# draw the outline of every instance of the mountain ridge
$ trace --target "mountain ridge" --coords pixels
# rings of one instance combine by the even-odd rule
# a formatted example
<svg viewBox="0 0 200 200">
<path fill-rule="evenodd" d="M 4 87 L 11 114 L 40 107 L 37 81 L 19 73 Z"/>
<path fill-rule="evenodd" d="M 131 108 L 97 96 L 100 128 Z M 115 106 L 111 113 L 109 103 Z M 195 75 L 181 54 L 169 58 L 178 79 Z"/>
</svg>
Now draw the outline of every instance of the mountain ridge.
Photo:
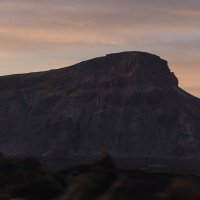
<svg viewBox="0 0 200 200">
<path fill-rule="evenodd" d="M 112 156 L 133 159 L 138 157 L 157 158 L 185 159 L 194 160 L 199 159 L 200 129 L 200 100 L 187 93 L 178 87 L 178 79 L 170 70 L 167 62 L 158 56 L 143 52 L 121 52 L 81 62 L 70 67 L 42 72 L 0 77 L 0 129 L 0 151 L 5 154 L 14 155 L 36 156 L 45 163 L 51 164 L 52 160 L 65 163 L 71 157 L 95 157 L 103 151 L 107 151 Z"/>
</svg>

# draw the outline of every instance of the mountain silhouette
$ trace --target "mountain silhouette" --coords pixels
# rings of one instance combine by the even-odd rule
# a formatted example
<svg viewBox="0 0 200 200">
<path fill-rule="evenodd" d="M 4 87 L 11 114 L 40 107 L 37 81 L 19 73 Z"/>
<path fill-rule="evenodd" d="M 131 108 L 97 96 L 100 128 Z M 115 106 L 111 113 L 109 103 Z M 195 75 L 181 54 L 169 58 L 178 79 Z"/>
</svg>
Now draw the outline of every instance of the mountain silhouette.
<svg viewBox="0 0 200 200">
<path fill-rule="evenodd" d="M 61 167 L 66 164 L 75 165 L 97 157 L 102 152 L 107 152 L 118 162 L 130 167 L 136 160 L 144 166 L 146 162 L 154 164 L 161 161 L 176 163 L 183 161 L 197 162 L 200 158 L 200 100 L 179 88 L 177 78 L 170 70 L 166 61 L 155 55 L 143 52 L 123 52 L 108 55 L 79 63 L 69 67 L 43 72 L 14 75 L 0 77 L 0 151 L 6 155 L 33 156 L 38 158 L 47 165 L 55 165 Z"/>
</svg>

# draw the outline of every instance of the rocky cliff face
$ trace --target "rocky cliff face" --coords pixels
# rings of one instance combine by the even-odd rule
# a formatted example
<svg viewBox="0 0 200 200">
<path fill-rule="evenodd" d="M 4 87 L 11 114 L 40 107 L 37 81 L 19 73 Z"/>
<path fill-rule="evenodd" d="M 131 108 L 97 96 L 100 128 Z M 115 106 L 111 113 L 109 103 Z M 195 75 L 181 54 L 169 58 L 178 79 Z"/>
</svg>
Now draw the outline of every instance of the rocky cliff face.
<svg viewBox="0 0 200 200">
<path fill-rule="evenodd" d="M 178 87 L 178 80 L 170 70 L 166 61 L 155 55 L 141 52 L 124 52 L 93 59 L 66 68 L 44 72 L 7 76 L 0 78 L 0 152 L 11 155 L 35 156 L 48 163 L 56 162 L 59 166 L 66 162 L 74 164 L 76 162 L 67 160 L 72 157 L 79 163 L 83 157 L 93 158 L 103 151 L 107 151 L 118 160 L 122 158 L 129 160 L 140 158 L 152 160 L 182 159 L 187 160 L 195 160 L 200 158 L 200 100 L 187 93 Z"/>
</svg>

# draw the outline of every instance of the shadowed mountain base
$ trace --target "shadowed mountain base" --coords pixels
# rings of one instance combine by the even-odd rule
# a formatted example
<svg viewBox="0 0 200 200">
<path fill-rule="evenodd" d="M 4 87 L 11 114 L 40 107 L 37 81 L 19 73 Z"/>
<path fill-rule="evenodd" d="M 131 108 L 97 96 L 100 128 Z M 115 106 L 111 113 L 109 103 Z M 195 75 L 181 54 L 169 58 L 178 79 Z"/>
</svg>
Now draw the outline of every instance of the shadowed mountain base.
<svg viewBox="0 0 200 200">
<path fill-rule="evenodd" d="M 4 200 L 74 200 L 142 200 L 146 199 L 151 200 L 200 200 L 200 178 L 198 177 L 159 173 L 151 173 L 134 170 L 120 170 L 116 168 L 112 160 L 108 155 L 105 155 L 94 163 L 87 165 L 83 165 L 72 168 L 59 171 L 50 171 L 42 169 L 39 164 L 35 159 L 23 159 L 0 156 L 0 199 Z"/>
</svg>

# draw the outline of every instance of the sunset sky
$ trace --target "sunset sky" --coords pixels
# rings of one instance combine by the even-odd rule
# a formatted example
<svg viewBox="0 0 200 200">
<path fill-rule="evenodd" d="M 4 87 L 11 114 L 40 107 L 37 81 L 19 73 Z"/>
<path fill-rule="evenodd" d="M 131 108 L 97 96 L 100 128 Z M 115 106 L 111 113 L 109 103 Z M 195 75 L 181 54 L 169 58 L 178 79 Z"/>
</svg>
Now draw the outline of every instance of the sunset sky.
<svg viewBox="0 0 200 200">
<path fill-rule="evenodd" d="M 200 0 L 72 0 L 0 0 L 0 75 L 45 70 L 67 66 L 91 58 L 101 56 L 111 53 L 125 51 L 144 51 L 156 54 L 167 60 L 171 69 L 178 76 L 181 87 L 200 98 Z"/>
</svg>

